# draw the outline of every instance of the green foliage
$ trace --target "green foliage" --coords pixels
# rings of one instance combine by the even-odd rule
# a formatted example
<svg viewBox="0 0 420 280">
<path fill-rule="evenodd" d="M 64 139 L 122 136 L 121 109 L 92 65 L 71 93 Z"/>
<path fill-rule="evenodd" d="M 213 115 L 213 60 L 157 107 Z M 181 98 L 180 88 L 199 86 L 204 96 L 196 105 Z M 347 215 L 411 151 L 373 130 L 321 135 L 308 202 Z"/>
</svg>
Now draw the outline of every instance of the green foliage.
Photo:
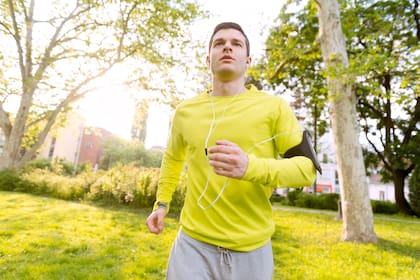
<svg viewBox="0 0 420 280">
<path fill-rule="evenodd" d="M 338 205 L 339 195 L 334 193 L 330 194 L 320 194 L 318 195 L 310 194 L 302 192 L 298 196 L 295 202 L 296 207 L 300 207 L 318 209 L 334 210 L 335 211 L 338 209 Z"/>
<path fill-rule="evenodd" d="M 319 194 L 313 194 L 304 192 L 299 189 L 287 192 L 287 199 L 279 202 L 282 204 L 298 207 L 316 209 L 320 209 L 338 211 L 339 195 L 335 193 Z M 373 213 L 380 214 L 395 214 L 399 212 L 399 208 L 395 203 L 387 201 L 371 200 L 371 202 Z"/>
<path fill-rule="evenodd" d="M 51 164 L 50 160 L 49 160 L 45 158 L 40 158 L 28 162 L 27 164 L 26 162 L 25 168 L 34 169 L 44 169 L 48 170 L 51 169 Z"/>
<path fill-rule="evenodd" d="M 294 95 L 296 112 L 305 119 L 318 119 L 327 124 L 327 90 L 325 80 L 327 74 L 345 78 L 347 83 L 352 85 L 357 96 L 360 125 L 368 142 L 366 162 L 366 167 L 379 169 L 384 180 L 394 180 L 396 193 L 403 195 L 404 186 L 398 183 L 404 181 L 420 156 L 418 145 L 420 138 L 419 124 L 420 118 L 420 104 L 418 67 L 420 60 L 420 26 L 418 22 L 419 14 L 416 1 L 402 0 L 375 0 L 371 1 L 341 1 L 341 20 L 343 31 L 346 36 L 346 44 L 350 65 L 347 70 L 335 68 L 322 71 L 323 67 L 319 47 L 316 43 L 319 25 L 314 1 L 308 1 L 297 10 L 295 1 L 287 1 L 280 13 L 277 26 L 273 27 L 266 42 L 267 55 L 253 71 L 267 80 L 273 88 L 280 88 L 283 92 L 292 91 Z M 406 208 L 402 202 L 400 208 Z M 410 209 L 401 209 L 408 213 Z M 320 131 L 326 128 L 321 126 Z"/>
<path fill-rule="evenodd" d="M 161 161 L 163 156 L 163 152 L 155 150 L 146 150 L 143 143 L 135 140 L 129 141 L 114 136 L 107 138 L 103 145 L 103 154 L 100 161 L 99 167 L 106 170 L 115 166 L 119 164 L 131 164 L 138 167 L 160 167 Z"/>
<path fill-rule="evenodd" d="M 294 206 L 296 205 L 296 200 L 297 200 L 299 195 L 303 192 L 303 189 L 301 188 L 296 188 L 298 189 L 289 190 L 287 193 L 287 205 Z"/>
<path fill-rule="evenodd" d="M 66 200 L 70 200 L 91 201 L 103 204 L 116 205 L 127 205 L 134 208 L 152 208 L 155 199 L 159 174 L 159 168 L 149 168 L 137 167 L 133 165 L 126 165 L 119 164 L 107 171 L 100 170 L 94 173 L 90 168 L 85 172 L 81 172 L 73 176 L 63 173 L 61 168 L 53 168 L 52 170 L 32 168 L 26 168 L 21 171 L 13 170 L 6 170 L 0 171 L 0 190 L 25 192 L 40 195 L 48 196 Z M 171 211 L 176 212 L 180 211 L 184 202 L 185 190 L 185 176 L 182 176 L 179 184 L 173 195 L 171 206 Z"/>
<path fill-rule="evenodd" d="M 274 202 L 282 204 L 286 204 L 286 202 L 287 198 L 283 196 L 279 195 L 272 195 L 270 198 L 270 200 L 273 204 Z"/>
<path fill-rule="evenodd" d="M 34 1 L 2 1 L 0 8 L 0 56 L 2 63 L 0 74 L 0 100 L 9 100 L 11 96 L 19 104 L 17 112 L 8 112 L 0 105 L 0 121 L 10 145 L 6 143 L 7 153 L 0 154 L 0 168 L 19 167 L 34 157 L 55 124 L 66 118 L 74 103 L 96 88 L 95 82 L 109 73 L 118 65 L 127 68 L 125 80 L 129 86 L 135 86 L 138 93 L 142 90 L 159 92 L 168 99 L 174 95 L 172 75 L 167 74 L 176 66 L 177 71 L 187 71 L 192 67 L 178 61 L 184 62 L 186 47 L 192 45 L 187 27 L 192 21 L 204 15 L 194 1 L 150 0 L 80 1 L 76 4 L 64 1 L 51 1 L 46 4 L 39 0 Z"/>
<path fill-rule="evenodd" d="M 411 207 L 418 217 L 420 217 L 420 167 L 418 164 L 417 166 L 413 171 L 410 178 L 409 183 L 409 198 Z"/>
<path fill-rule="evenodd" d="M 86 190 L 88 189 L 88 184 L 86 180 L 82 176 L 78 177 L 70 177 L 55 173 L 45 170 L 39 169 L 35 169 L 28 173 L 23 174 L 22 177 L 24 180 L 30 182 L 30 187 L 26 187 L 24 191 L 30 193 L 49 196 L 65 200 L 81 200 L 84 198 Z M 23 191 L 18 189 L 15 191 Z"/>
<path fill-rule="evenodd" d="M 264 78 L 274 88 L 281 94 L 292 92 L 294 100 L 291 104 L 295 111 L 296 115 L 306 121 L 305 126 L 311 127 L 318 132 L 312 134 L 322 136 L 325 132 L 328 122 L 327 112 L 323 109 L 327 100 L 327 92 L 325 89 L 324 73 L 321 71 L 322 65 L 321 53 L 319 47 L 314 43 L 316 39 L 318 25 L 316 6 L 310 0 L 306 7 L 298 12 L 295 12 L 296 8 L 290 8 L 295 5 L 294 1 L 290 1 L 283 6 L 278 19 L 278 25 L 272 28 L 266 42 L 267 56 L 261 60 L 259 65 L 252 69 L 251 73 L 255 76 Z"/>
<path fill-rule="evenodd" d="M 76 168 L 75 168 L 73 163 L 70 162 L 65 159 L 59 158 L 57 158 L 53 160 L 51 164 L 51 170 L 52 172 L 60 175 L 69 176 L 73 175 L 76 171 Z"/>
<path fill-rule="evenodd" d="M 2 169 L 4 170 L 0 170 L 0 190 L 5 191 L 25 191 L 32 186 L 31 181 L 27 181 L 21 177 L 21 172 L 17 170 L 13 169 Z"/>
<path fill-rule="evenodd" d="M 383 201 L 375 200 L 371 200 L 371 202 L 373 213 L 390 214 L 397 214 L 399 211 L 399 209 L 397 205 L 396 204 L 389 201 Z"/>
<path fill-rule="evenodd" d="M 137 168 L 136 166 L 119 164 L 101 175 L 92 186 L 87 196 L 88 200 L 111 202 L 122 204 L 146 207 L 152 207 L 155 196 L 159 169 L 151 169 Z"/>
</svg>

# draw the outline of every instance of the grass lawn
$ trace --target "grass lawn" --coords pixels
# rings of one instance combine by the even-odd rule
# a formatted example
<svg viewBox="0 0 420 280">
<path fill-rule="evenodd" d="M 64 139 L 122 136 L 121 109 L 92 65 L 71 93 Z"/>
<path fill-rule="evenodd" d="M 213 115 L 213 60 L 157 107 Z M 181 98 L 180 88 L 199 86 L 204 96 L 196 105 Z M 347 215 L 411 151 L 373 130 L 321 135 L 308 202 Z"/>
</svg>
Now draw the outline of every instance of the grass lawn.
<svg viewBox="0 0 420 280">
<path fill-rule="evenodd" d="M 122 208 L 106 208 L 16 193 L 0 192 L 0 279 L 164 279 L 165 268 L 170 247 L 178 228 L 177 218 L 173 216 L 168 217 L 165 231 L 162 235 L 156 236 L 148 233 L 144 223 L 149 211 L 133 210 Z M 304 211 L 297 209 L 286 208 L 275 210 L 276 232 L 273 237 L 273 246 L 276 267 L 274 279 L 396 279 L 420 279 L 420 220 L 385 215 L 375 216 L 375 230 L 380 238 L 379 244 L 356 244 L 340 241 L 341 221 L 335 220 L 335 213 L 326 211 L 318 212 Z"/>
</svg>

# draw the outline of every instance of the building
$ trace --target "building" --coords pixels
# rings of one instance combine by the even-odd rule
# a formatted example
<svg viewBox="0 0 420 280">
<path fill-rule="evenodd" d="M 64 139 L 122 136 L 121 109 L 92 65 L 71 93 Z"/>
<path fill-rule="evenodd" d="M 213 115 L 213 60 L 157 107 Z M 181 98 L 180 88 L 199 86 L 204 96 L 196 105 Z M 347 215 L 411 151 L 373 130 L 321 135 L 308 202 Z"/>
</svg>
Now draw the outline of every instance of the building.
<svg viewBox="0 0 420 280">
<path fill-rule="evenodd" d="M 66 160 L 76 166 L 89 161 L 93 168 L 98 165 L 102 152 L 101 146 L 104 140 L 113 134 L 104 129 L 93 127 L 86 127 L 84 119 L 77 115 L 68 116 L 69 118 L 66 125 L 47 137 L 42 148 L 38 154 L 38 158 L 46 158 L 50 160 L 53 160 L 57 158 Z"/>
<path fill-rule="evenodd" d="M 72 163 L 76 166 L 78 162 L 80 142 L 82 138 L 84 127 L 84 119 L 77 115 L 70 115 L 65 126 L 56 130 L 48 135 L 44 142 L 44 144 L 38 155 L 38 158 L 46 158 L 52 160 L 57 158 L 64 159 Z"/>
<path fill-rule="evenodd" d="M 103 128 L 89 127 L 85 127 L 83 133 L 79 149 L 79 153 L 78 162 L 79 165 L 86 162 L 90 162 L 92 166 L 96 168 L 99 164 L 100 159 L 103 153 L 102 144 L 106 139 L 113 134 Z"/>
</svg>

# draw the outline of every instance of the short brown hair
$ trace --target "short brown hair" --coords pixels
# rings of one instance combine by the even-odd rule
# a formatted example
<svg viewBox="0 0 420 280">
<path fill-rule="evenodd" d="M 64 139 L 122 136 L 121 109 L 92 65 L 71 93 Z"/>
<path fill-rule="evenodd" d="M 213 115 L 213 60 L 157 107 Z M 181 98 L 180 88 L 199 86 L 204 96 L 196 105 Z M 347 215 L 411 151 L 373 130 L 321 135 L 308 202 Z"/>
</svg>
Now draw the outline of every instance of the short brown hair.
<svg viewBox="0 0 420 280">
<path fill-rule="evenodd" d="M 209 46 L 209 53 L 213 42 L 213 39 L 216 33 L 221 30 L 228 29 L 234 29 L 239 31 L 245 38 L 245 42 L 247 50 L 247 56 L 251 55 L 250 54 L 250 44 L 248 38 L 240 25 L 236 23 L 232 22 L 225 22 L 218 24 L 214 29 L 213 33 L 210 39 Z"/>
</svg>

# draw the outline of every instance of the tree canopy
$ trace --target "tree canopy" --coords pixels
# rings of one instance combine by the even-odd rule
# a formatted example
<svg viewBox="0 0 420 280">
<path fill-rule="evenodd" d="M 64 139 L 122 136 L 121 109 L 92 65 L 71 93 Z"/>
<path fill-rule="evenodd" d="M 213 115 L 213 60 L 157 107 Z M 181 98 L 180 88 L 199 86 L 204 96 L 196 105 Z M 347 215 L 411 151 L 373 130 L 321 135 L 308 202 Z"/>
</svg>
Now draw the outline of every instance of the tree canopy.
<svg viewBox="0 0 420 280">
<path fill-rule="evenodd" d="M 318 27 L 315 2 L 309 1 L 299 9 L 295 8 L 301 1 L 288 1 L 280 13 L 278 25 L 272 29 L 266 43 L 267 55 L 259 67 L 260 72 L 271 85 L 286 90 L 290 90 L 308 104 L 313 104 L 308 108 L 320 108 L 320 116 L 325 116 L 329 101 L 326 94 L 325 76 L 332 75 L 343 78 L 353 86 L 357 96 L 357 109 L 362 132 L 369 145 L 365 148 L 369 154 L 367 166 L 379 170 L 384 180 L 390 180 L 394 183 L 396 200 L 402 212 L 409 214 L 413 213 L 404 195 L 404 181 L 416 165 L 415 159 L 420 156 L 418 145 L 420 141 L 420 77 L 419 73 L 420 53 L 420 16 L 418 0 L 392 0 L 372 1 L 341 1 L 341 16 L 343 30 L 347 39 L 346 46 L 348 51 L 350 67 L 345 69 L 333 68 L 322 70 L 322 62 L 319 48 L 315 41 Z"/>
<path fill-rule="evenodd" d="M 99 0 L 51 1 L 46 5 L 45 1 L 28 0 L 24 1 L 0 0 L 0 56 L 3 65 L 0 71 L 0 128 L 4 131 L 5 143 L 3 152 L 0 156 L 0 168 L 19 166 L 33 158 L 59 117 L 70 111 L 72 104 L 93 90 L 93 82 L 105 74 L 117 64 L 129 61 L 137 63 L 139 69 L 137 78 L 145 89 L 150 74 L 175 65 L 174 50 L 181 50 L 188 41 L 188 27 L 192 20 L 202 15 L 197 5 L 189 1 L 171 0 L 127 0 L 111 1 Z M 150 64 L 150 71 L 143 67 Z M 10 104 L 17 104 L 14 109 Z"/>
</svg>

